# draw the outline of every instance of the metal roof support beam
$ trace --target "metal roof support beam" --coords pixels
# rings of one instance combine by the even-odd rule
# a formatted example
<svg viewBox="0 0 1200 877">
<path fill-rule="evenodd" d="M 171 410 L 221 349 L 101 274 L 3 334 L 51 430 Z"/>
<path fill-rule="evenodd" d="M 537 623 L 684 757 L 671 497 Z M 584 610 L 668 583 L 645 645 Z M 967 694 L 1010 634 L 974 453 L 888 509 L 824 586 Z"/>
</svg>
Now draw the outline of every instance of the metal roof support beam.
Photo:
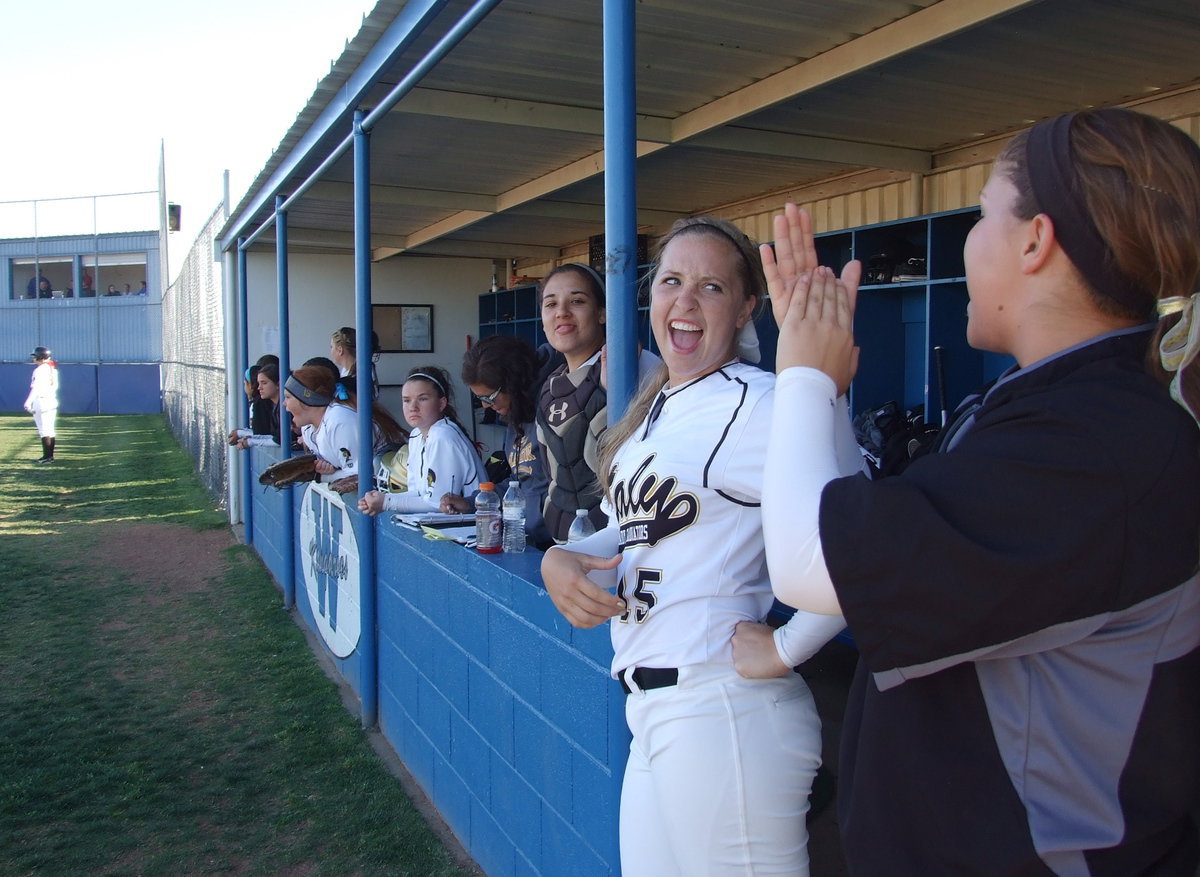
<svg viewBox="0 0 1200 877">
<path fill-rule="evenodd" d="M 235 367 L 248 369 L 250 360 L 248 318 L 248 300 L 247 255 L 239 237 L 236 255 L 237 275 L 237 308 L 239 325 L 239 350 L 235 357 Z M 248 545 L 253 545 L 253 495 L 251 461 L 251 454 L 247 453 L 239 455 L 242 474 L 242 517 L 244 542 Z"/>
<path fill-rule="evenodd" d="M 373 334 L 373 317 L 371 305 L 371 253 L 370 144 L 368 131 L 363 126 L 363 113 L 357 110 L 354 115 L 354 238 L 356 345 L 356 392 L 358 399 L 357 419 L 359 432 L 358 465 L 358 497 L 362 497 L 374 487 L 374 435 L 373 424 L 374 390 L 372 380 Z M 359 642 L 361 683 L 360 688 L 361 722 L 363 728 L 375 727 L 378 715 L 378 677 L 376 616 L 377 612 L 376 549 L 376 520 L 372 517 L 361 515 L 351 517 L 359 523 L 357 536 L 361 611 L 361 637 Z"/>
<path fill-rule="evenodd" d="M 274 219 L 276 237 L 277 299 L 280 347 L 280 381 L 285 382 L 290 372 L 290 334 L 288 280 L 288 240 L 287 213 L 283 206 L 283 198 L 276 195 Z M 284 552 L 282 584 L 284 597 L 284 608 L 290 610 L 295 606 L 295 553 L 289 550 Z M 283 460 L 291 457 L 291 416 L 283 402 L 281 386 L 280 413 L 280 427 L 281 453 Z M 282 519 L 281 545 L 290 546 L 294 544 L 295 534 L 295 516 L 292 512 L 290 490 Z"/>
<path fill-rule="evenodd" d="M 605 207 L 606 332 L 608 355 L 608 406 L 610 422 L 616 422 L 623 414 L 637 387 L 637 321 L 636 172 L 635 15 L 634 0 L 603 0 Z"/>
<path fill-rule="evenodd" d="M 437 43 L 363 120 L 363 128 L 368 131 L 404 97 L 413 90 L 418 82 L 450 52 L 501 0 L 478 0 L 471 8 Z"/>
</svg>

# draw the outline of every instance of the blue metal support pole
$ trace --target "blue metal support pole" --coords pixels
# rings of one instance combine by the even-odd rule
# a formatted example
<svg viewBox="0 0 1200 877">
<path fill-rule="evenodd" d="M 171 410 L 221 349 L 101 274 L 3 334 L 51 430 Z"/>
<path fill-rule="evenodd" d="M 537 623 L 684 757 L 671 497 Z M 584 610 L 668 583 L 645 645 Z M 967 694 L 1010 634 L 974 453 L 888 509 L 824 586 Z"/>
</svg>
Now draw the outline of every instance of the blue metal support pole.
<svg viewBox="0 0 1200 877">
<path fill-rule="evenodd" d="M 238 238 L 237 254 L 237 304 L 240 333 L 238 354 L 235 358 L 236 367 L 244 374 L 249 365 L 248 300 L 247 260 L 242 238 Z M 241 454 L 242 484 L 242 502 L 243 536 L 246 544 L 253 544 L 253 497 L 251 459 L 251 453 Z"/>
<path fill-rule="evenodd" d="M 635 13 L 634 0 L 603 0 L 605 206 L 605 237 L 606 309 L 608 356 L 608 417 L 611 424 L 622 416 L 637 387 L 637 272 L 636 175 Z"/>
<path fill-rule="evenodd" d="M 354 115 L 353 129 L 354 147 L 354 208 L 356 347 L 356 392 L 358 401 L 359 449 L 359 497 L 373 488 L 374 470 L 372 411 L 374 403 L 372 386 L 373 318 L 371 306 L 370 145 L 369 136 L 363 125 L 364 112 L 357 110 Z M 360 660 L 360 696 L 363 728 L 371 728 L 377 724 L 378 700 L 376 553 L 376 519 L 363 517 L 358 542 L 361 613 Z"/>
<path fill-rule="evenodd" d="M 283 198 L 277 195 L 275 201 L 276 254 L 280 358 L 280 380 L 285 382 L 290 372 L 290 343 L 288 285 L 288 241 L 287 212 L 283 208 Z M 283 565 L 283 576 L 284 608 L 290 610 L 295 605 L 295 516 L 291 493 L 289 489 L 283 515 L 281 544 L 284 548 Z M 281 450 L 282 458 L 291 457 L 291 417 L 281 399 L 280 418 L 281 436 L 284 440 Z"/>
</svg>

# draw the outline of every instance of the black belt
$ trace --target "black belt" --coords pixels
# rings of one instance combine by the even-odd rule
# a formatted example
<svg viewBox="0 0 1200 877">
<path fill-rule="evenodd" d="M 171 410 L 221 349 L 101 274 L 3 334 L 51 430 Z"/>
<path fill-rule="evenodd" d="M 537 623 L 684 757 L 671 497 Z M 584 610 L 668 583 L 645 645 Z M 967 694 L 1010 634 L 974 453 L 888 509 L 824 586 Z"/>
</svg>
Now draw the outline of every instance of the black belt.
<svg viewBox="0 0 1200 877">
<path fill-rule="evenodd" d="M 678 670 L 674 668 L 638 667 L 627 673 L 641 691 L 657 689 L 676 685 L 678 681 Z M 619 674 L 619 682 L 626 694 L 630 694 L 633 690 L 626 681 L 626 670 Z"/>
</svg>

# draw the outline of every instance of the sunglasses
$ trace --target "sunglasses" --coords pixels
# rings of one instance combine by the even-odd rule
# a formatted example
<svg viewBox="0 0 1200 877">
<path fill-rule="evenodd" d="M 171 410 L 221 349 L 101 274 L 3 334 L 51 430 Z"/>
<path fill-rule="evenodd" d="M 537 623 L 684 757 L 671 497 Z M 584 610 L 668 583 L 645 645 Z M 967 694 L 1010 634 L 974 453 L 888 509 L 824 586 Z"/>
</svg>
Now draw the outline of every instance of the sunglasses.
<svg viewBox="0 0 1200 877">
<path fill-rule="evenodd" d="M 476 399 L 482 404 L 491 406 L 502 391 L 502 388 L 498 388 L 490 394 L 485 396 L 476 395 Z"/>
</svg>

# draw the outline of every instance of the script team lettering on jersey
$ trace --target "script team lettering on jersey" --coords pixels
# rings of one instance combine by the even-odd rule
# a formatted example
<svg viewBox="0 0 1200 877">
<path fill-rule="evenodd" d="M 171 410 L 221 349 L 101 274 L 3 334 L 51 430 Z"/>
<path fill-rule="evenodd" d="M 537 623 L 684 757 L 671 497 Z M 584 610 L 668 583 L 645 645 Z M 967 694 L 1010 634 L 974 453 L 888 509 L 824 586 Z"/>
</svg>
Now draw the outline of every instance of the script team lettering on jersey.
<svg viewBox="0 0 1200 877">
<path fill-rule="evenodd" d="M 612 489 L 613 508 L 620 525 L 620 551 L 639 545 L 652 546 L 686 529 L 697 520 L 699 509 L 698 498 L 692 493 L 684 491 L 677 492 L 679 480 L 673 476 L 661 478 L 650 469 L 657 455 L 651 454 L 635 470 L 630 478 L 616 480 Z"/>
</svg>

